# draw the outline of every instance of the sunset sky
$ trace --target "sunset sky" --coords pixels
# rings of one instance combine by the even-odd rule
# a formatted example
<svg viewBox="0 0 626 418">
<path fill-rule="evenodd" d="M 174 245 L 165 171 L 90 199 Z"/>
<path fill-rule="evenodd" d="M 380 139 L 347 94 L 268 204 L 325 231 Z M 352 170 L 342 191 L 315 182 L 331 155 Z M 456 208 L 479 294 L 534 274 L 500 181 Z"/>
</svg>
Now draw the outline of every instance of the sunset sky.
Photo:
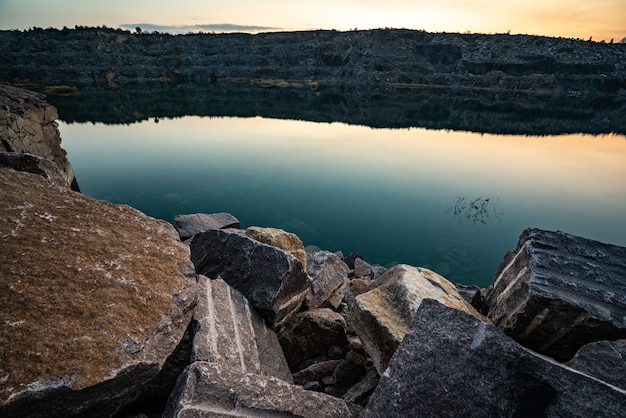
<svg viewBox="0 0 626 418">
<path fill-rule="evenodd" d="M 332 29 L 343 30 L 388 27 L 416 29 L 431 31 L 452 32 L 534 34 L 611 41 L 619 41 L 626 36 L 626 0 L 530 0 L 513 2 L 500 0 L 300 0 L 227 0 L 217 1 L 195 0 L 109 0 L 105 1 L 79 0 L 0 0 L 0 29 L 27 29 L 31 27 L 72 27 L 76 25 L 120 27 L 133 29 L 138 26 L 145 30 L 158 30 L 162 32 L 182 33 L 201 30 L 208 32 L 246 31 L 251 32 L 282 30 Z"/>
</svg>

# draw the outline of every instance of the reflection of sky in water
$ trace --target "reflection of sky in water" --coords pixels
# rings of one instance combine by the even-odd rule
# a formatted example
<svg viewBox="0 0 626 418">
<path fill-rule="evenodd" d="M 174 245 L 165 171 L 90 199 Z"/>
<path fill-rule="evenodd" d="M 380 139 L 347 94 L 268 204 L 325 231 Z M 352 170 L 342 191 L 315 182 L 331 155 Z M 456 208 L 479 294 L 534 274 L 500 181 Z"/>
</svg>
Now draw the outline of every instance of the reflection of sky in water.
<svg viewBox="0 0 626 418">
<path fill-rule="evenodd" d="M 360 252 L 372 263 L 386 264 L 400 262 L 429 267 L 455 281 L 488 285 L 505 252 L 513 247 L 525 226 L 554 229 L 626 246 L 626 139 L 612 136 L 515 137 L 415 129 L 394 130 L 285 120 L 189 117 L 121 126 L 82 124 L 61 124 L 61 135 L 83 192 L 102 199 L 129 204 L 150 215 L 171 221 L 176 214 L 227 211 L 238 217 L 244 227 L 252 225 L 280 227 L 297 233 L 305 242 L 325 249 Z"/>
</svg>

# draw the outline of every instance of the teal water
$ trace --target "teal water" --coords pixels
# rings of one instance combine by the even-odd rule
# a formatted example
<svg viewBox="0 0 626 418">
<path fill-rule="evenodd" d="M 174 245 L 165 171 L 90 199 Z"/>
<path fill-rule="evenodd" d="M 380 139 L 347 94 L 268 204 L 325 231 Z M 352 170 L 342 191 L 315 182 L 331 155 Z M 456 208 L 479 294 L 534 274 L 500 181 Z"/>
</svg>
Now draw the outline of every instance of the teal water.
<svg viewBox="0 0 626 418">
<path fill-rule="evenodd" d="M 506 251 L 515 246 L 520 232 L 528 226 L 562 231 L 619 245 L 626 245 L 626 137 L 611 135 L 598 136 L 576 135 L 538 137 L 493 135 L 420 129 L 379 129 L 341 124 L 255 118 L 212 118 L 191 116 L 123 125 L 60 123 L 61 138 L 83 193 L 117 203 L 128 204 L 149 215 L 171 221 L 176 214 L 228 212 L 236 216 L 245 228 L 252 225 L 277 227 L 296 233 L 306 244 L 333 251 L 360 252 L 369 262 L 389 266 L 401 262 L 431 268 L 454 282 L 489 286 Z"/>
</svg>

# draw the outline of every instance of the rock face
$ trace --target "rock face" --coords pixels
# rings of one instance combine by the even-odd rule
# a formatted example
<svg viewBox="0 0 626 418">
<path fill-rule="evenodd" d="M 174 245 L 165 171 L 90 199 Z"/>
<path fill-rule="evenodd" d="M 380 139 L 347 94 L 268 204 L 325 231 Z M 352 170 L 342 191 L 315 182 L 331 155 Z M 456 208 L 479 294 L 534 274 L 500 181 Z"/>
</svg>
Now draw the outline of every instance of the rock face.
<svg viewBox="0 0 626 418">
<path fill-rule="evenodd" d="M 349 268 L 340 257 L 333 253 L 326 251 L 320 251 L 307 254 L 307 269 L 308 273 L 312 279 L 312 283 L 305 299 L 305 304 L 308 309 L 314 309 L 324 307 L 327 303 L 336 310 L 343 298 L 343 291 L 347 286 L 349 282 L 348 277 Z"/>
<path fill-rule="evenodd" d="M 593 241 L 563 233 L 528 228 L 521 234 L 517 247 L 507 253 L 496 274 L 496 278 L 485 299 L 488 310 L 488 316 L 496 325 L 523 345 L 562 361 L 571 359 L 580 347 L 593 341 L 622 339 L 626 338 L 626 248 Z"/>
<path fill-rule="evenodd" d="M 425 300 L 418 310 L 404 340 L 391 360 L 369 402 L 363 417 L 453 416 L 474 417 L 497 416 L 598 416 L 615 417 L 622 416 L 626 405 L 626 392 L 527 351 L 497 328 L 471 314 L 447 307 L 434 300 Z"/>
<path fill-rule="evenodd" d="M 197 362 L 189 366 L 181 376 L 170 398 L 164 417 L 169 418 L 223 416 L 242 417 L 265 416 L 282 416 L 326 418 L 334 417 L 338 418 L 357 417 L 362 408 L 342 400 L 325 394 L 305 390 L 298 386 L 289 384 L 280 379 L 250 373 L 240 374 L 227 367 L 213 363 Z"/>
<path fill-rule="evenodd" d="M 174 227 L 178 232 L 182 241 L 184 241 L 203 231 L 211 229 L 239 228 L 240 224 L 237 218 L 230 214 L 226 213 L 205 214 L 201 213 L 196 214 L 178 215 L 174 218 L 172 223 Z"/>
<path fill-rule="evenodd" d="M 57 126 L 56 120 L 58 116 L 56 108 L 45 101 L 44 96 L 37 93 L 0 84 L 0 151 L 32 154 L 54 162 L 62 173 L 67 184 L 71 185 L 73 189 L 78 190 L 78 186 L 71 166 L 66 157 L 66 151 L 61 148 L 61 138 Z"/>
<path fill-rule="evenodd" d="M 197 286 L 188 248 L 180 242 L 174 229 L 167 223 L 146 216 L 130 207 L 99 201 L 51 183 L 40 175 L 0 167 L 0 187 L 2 191 L 0 202 L 0 255 L 0 371 L 0 416 L 70 416 L 74 414 L 106 417 L 140 394 L 142 385 L 154 377 L 182 337 L 191 317 L 197 298 Z"/>
<path fill-rule="evenodd" d="M 199 290 L 199 301 L 194 313 L 192 324 L 193 334 L 192 362 L 198 361 L 213 362 L 224 364 L 243 373 L 251 373 L 276 377 L 292 384 L 293 379 L 282 350 L 275 333 L 267 327 L 262 319 L 240 292 L 233 289 L 221 279 L 211 280 L 201 274 L 198 278 Z"/>
<path fill-rule="evenodd" d="M 430 270 L 406 265 L 396 265 L 375 281 L 376 288 L 355 297 L 351 312 L 351 321 L 357 334 L 361 337 L 365 349 L 372 359 L 379 374 L 384 372 L 391 357 L 407 332 L 413 316 L 424 299 L 434 299 L 452 308 L 461 310 L 477 317 L 482 316 L 458 294 L 453 284 Z"/>
<path fill-rule="evenodd" d="M 308 291 L 311 280 L 307 274 L 301 261 L 289 253 L 277 247 L 260 242 L 248 236 L 244 232 L 231 230 L 209 230 L 195 235 L 191 243 L 191 258 L 198 273 L 214 278 L 220 277 L 231 286 L 242 293 L 261 314 L 274 328 L 278 328 L 286 318 L 295 313 L 301 305 Z"/>
<path fill-rule="evenodd" d="M 0 167 L 6 167 L 18 171 L 30 173 L 39 175 L 50 182 L 59 186 L 64 187 L 68 186 L 66 179 L 59 170 L 57 165 L 51 161 L 31 154 L 6 152 L 0 152 Z"/>
<path fill-rule="evenodd" d="M 576 354 L 573 359 L 566 363 L 567 366 L 599 379 L 622 389 L 626 390 L 626 340 L 619 340 L 615 341 L 601 341 L 588 344 L 582 347 Z"/>
</svg>

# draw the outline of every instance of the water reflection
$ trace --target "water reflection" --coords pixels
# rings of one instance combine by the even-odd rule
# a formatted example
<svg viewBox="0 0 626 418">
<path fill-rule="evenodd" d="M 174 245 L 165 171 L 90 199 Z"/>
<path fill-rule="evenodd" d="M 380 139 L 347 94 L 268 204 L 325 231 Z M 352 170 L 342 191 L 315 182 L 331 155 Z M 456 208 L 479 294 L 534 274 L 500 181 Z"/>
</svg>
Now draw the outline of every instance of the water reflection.
<svg viewBox="0 0 626 418">
<path fill-rule="evenodd" d="M 624 137 L 608 135 L 598 137 L 575 135 L 552 137 L 499 136 L 423 129 L 373 129 L 363 126 L 256 118 L 215 118 L 185 117 L 131 125 L 61 124 L 60 132 L 84 194 L 132 206 L 152 216 L 170 221 L 176 214 L 202 212 L 231 212 L 245 225 L 273 226 L 296 232 L 306 244 L 334 251 L 359 252 L 371 262 L 387 265 L 401 262 L 431 268 L 454 281 L 489 285 L 504 254 L 514 246 L 521 231 L 528 226 L 558 230 L 626 246 L 626 144 Z"/>
</svg>

